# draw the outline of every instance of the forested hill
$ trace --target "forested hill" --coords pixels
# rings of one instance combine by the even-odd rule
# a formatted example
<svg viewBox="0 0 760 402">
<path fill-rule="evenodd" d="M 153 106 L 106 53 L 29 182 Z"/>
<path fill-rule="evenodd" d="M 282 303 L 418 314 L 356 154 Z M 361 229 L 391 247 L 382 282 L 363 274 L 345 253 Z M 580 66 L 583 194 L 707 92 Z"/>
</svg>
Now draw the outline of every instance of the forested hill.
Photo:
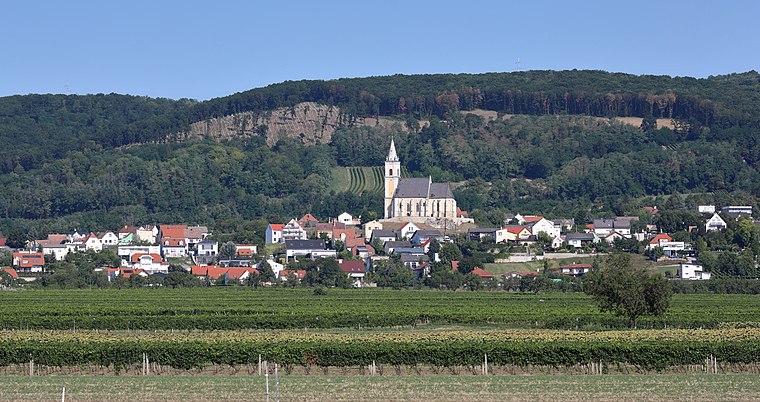
<svg viewBox="0 0 760 402">
<path fill-rule="evenodd" d="M 658 76 L 573 70 L 569 71 L 534 71 L 506 73 L 414 75 L 402 75 L 322 81 L 305 81 L 287 82 L 208 101 L 195 105 L 193 119 L 198 120 L 252 110 L 268 110 L 278 107 L 288 107 L 307 101 L 339 106 L 345 113 L 362 117 L 378 115 L 410 115 L 420 118 L 436 115 L 442 118 L 451 110 L 469 110 L 477 108 L 513 114 L 578 114 L 604 117 L 623 116 L 677 118 L 706 126 L 758 125 L 760 121 L 760 75 L 756 71 L 700 79 L 685 77 Z"/>
<path fill-rule="evenodd" d="M 432 116 L 444 119 L 449 112 L 482 109 L 511 114 L 569 114 L 605 117 L 623 116 L 674 118 L 692 127 L 709 127 L 760 126 L 760 74 L 754 71 L 700 79 L 686 77 L 644 76 L 596 71 L 574 71 L 533 71 L 509 73 L 468 74 L 404 75 L 319 81 L 290 81 L 207 101 L 157 99 L 124 95 L 33 95 L 0 97 L 0 172 L 7 172 L 18 167 L 27 169 L 39 166 L 42 162 L 60 158 L 68 152 L 90 148 L 109 148 L 145 142 L 161 142 L 169 135 L 187 128 L 189 123 L 242 112 L 263 112 L 307 102 L 338 106 L 348 124 L 355 118 L 378 116 L 404 116 L 423 120 Z"/>
<path fill-rule="evenodd" d="M 381 165 L 387 150 L 389 129 L 357 124 L 358 119 L 387 116 L 404 123 L 399 127 L 417 127 L 417 121 L 426 121 L 424 128 L 408 131 L 394 127 L 399 155 L 410 174 L 458 183 L 454 189 L 461 206 L 482 220 L 498 223 L 498 213 L 508 210 L 581 218 L 597 214 L 634 213 L 645 203 L 662 203 L 661 197 L 676 193 L 684 194 L 683 207 L 696 202 L 758 204 L 760 178 L 760 74 L 751 72 L 699 79 L 605 73 L 597 71 L 534 71 L 513 73 L 402 76 L 287 82 L 207 101 L 157 99 L 122 95 L 31 95 L 0 98 L 0 234 L 14 227 L 44 231 L 97 230 L 125 225 L 170 222 L 205 223 L 232 222 L 266 216 L 275 221 L 309 212 L 323 218 L 347 210 L 369 216 L 380 211 L 380 194 L 331 192 L 334 167 Z M 264 116 L 276 109 L 287 110 L 306 102 L 338 107 L 340 115 L 328 142 L 305 146 L 300 138 L 282 138 L 267 144 L 257 129 L 248 137 L 227 136 L 222 142 L 199 138 L 175 143 L 172 136 L 205 119 L 245 112 Z M 616 123 L 606 117 L 645 117 L 641 128 Z M 674 119 L 675 129 L 656 127 L 655 118 Z"/>
</svg>

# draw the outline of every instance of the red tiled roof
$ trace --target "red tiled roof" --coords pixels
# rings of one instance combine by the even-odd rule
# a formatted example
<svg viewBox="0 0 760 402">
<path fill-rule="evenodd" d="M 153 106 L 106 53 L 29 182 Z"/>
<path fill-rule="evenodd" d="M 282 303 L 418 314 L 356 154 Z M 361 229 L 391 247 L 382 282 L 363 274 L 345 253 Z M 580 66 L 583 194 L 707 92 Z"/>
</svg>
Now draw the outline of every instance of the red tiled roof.
<svg viewBox="0 0 760 402">
<path fill-rule="evenodd" d="M 144 270 L 142 269 L 122 269 L 121 268 L 120 273 L 123 277 L 128 279 L 129 278 L 134 274 L 134 275 L 138 275 L 144 272 Z"/>
<path fill-rule="evenodd" d="M 284 224 L 271 224 L 269 225 L 273 231 L 282 231 L 283 229 Z"/>
<path fill-rule="evenodd" d="M 365 272 L 364 263 L 360 260 L 348 260 L 338 264 L 341 270 L 346 273 L 361 273 Z"/>
<path fill-rule="evenodd" d="M 662 241 L 672 242 L 674 240 L 668 234 L 662 233 L 661 234 L 657 234 L 655 237 L 650 240 L 649 244 L 652 245 L 657 245 Z"/>
<path fill-rule="evenodd" d="M 459 261 L 455 260 L 451 261 L 452 270 L 458 271 Z"/>
<path fill-rule="evenodd" d="M 458 206 L 456 209 L 456 212 L 457 216 L 462 217 L 467 217 L 468 215 L 468 211 L 461 210 Z"/>
<path fill-rule="evenodd" d="M 224 275 L 227 274 L 229 279 L 239 279 L 247 272 L 254 274 L 258 274 L 258 272 L 255 268 L 247 267 L 230 267 L 208 266 L 191 266 L 191 273 L 196 276 L 205 276 L 213 280 L 215 280 Z"/>
<path fill-rule="evenodd" d="M 492 278 L 495 276 L 494 275 L 478 267 L 476 267 L 470 272 L 474 275 L 476 275 L 482 278 Z"/>
<path fill-rule="evenodd" d="M 11 268 L 5 268 L 4 271 L 8 274 L 14 279 L 18 279 L 18 276 L 17 271 Z"/>
<path fill-rule="evenodd" d="M 522 219 L 526 222 L 531 223 L 541 221 L 539 220 L 543 219 L 543 216 L 526 216 Z"/>
<path fill-rule="evenodd" d="M 305 278 L 306 272 L 305 270 L 281 270 L 278 275 L 282 278 L 286 278 L 290 276 L 290 275 L 294 275 L 297 279 L 301 279 Z"/>
<path fill-rule="evenodd" d="M 184 238 L 171 238 L 165 237 L 161 239 L 161 245 L 164 247 L 182 247 L 186 246 Z"/>
<path fill-rule="evenodd" d="M 36 266 L 44 266 L 44 254 L 41 252 L 37 252 L 35 253 L 13 253 L 12 257 L 14 260 L 18 258 L 19 261 L 18 266 L 21 268 L 30 268 Z"/>
<path fill-rule="evenodd" d="M 180 238 L 185 239 L 185 230 L 187 229 L 187 225 L 161 225 L 160 228 L 162 237 L 168 237 L 177 239 Z"/>
<path fill-rule="evenodd" d="M 318 221 L 314 216 L 309 213 L 306 213 L 300 220 L 299 218 L 299 223 L 315 222 L 319 222 Z"/>
<path fill-rule="evenodd" d="M 354 247 L 364 245 L 366 240 L 362 237 L 355 237 L 353 238 L 347 238 L 345 242 L 345 245 L 346 249 L 350 249 Z"/>
<path fill-rule="evenodd" d="M 0 239 L 0 247 L 5 247 L 7 242 L 7 238 L 3 238 L 5 237 L 1 238 Z"/>
<path fill-rule="evenodd" d="M 527 228 L 525 227 L 509 227 L 511 228 L 507 228 L 507 231 L 511 233 L 518 234 L 519 234 L 525 230 L 527 230 Z"/>
<path fill-rule="evenodd" d="M 374 247 L 369 244 L 363 244 L 361 245 L 357 245 L 353 247 L 352 248 L 352 254 L 356 256 L 357 255 L 359 254 L 359 247 L 366 247 L 367 253 L 370 257 L 371 256 L 376 254 L 376 249 L 375 251 Z"/>
<path fill-rule="evenodd" d="M 136 253 L 131 256 L 131 263 L 135 263 L 139 262 L 141 257 L 147 255 L 151 256 L 154 263 L 161 262 L 162 262 L 162 258 L 159 254 L 151 253 L 150 254 L 146 253 Z"/>
<path fill-rule="evenodd" d="M 253 250 L 249 248 L 238 248 L 236 251 L 236 255 L 241 256 L 252 256 L 253 254 Z"/>
</svg>

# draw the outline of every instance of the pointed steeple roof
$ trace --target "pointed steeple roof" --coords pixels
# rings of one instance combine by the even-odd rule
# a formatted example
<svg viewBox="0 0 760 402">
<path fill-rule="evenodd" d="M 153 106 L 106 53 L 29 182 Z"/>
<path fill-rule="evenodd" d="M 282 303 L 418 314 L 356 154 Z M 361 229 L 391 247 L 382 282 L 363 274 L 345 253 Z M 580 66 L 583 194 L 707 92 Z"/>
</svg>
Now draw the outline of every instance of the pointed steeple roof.
<svg viewBox="0 0 760 402">
<path fill-rule="evenodd" d="M 392 138 L 388 155 L 386 161 L 398 161 L 398 158 L 396 152 L 395 146 L 394 139 Z"/>
</svg>

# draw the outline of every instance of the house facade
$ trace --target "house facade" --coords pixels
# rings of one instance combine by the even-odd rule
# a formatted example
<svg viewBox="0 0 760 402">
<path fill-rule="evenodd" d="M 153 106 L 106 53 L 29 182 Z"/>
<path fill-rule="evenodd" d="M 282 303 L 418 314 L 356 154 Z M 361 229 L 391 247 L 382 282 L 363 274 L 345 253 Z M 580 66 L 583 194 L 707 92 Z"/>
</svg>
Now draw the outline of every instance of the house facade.
<svg viewBox="0 0 760 402">
<path fill-rule="evenodd" d="M 716 213 L 714 213 L 711 218 L 706 221 L 705 228 L 706 231 L 710 231 L 712 230 L 716 231 L 725 230 L 727 226 L 726 222 Z"/>
<path fill-rule="evenodd" d="M 711 273 L 704 271 L 702 265 L 696 264 L 680 264 L 677 273 L 677 277 L 681 279 L 692 280 L 709 280 L 711 277 Z"/>
</svg>

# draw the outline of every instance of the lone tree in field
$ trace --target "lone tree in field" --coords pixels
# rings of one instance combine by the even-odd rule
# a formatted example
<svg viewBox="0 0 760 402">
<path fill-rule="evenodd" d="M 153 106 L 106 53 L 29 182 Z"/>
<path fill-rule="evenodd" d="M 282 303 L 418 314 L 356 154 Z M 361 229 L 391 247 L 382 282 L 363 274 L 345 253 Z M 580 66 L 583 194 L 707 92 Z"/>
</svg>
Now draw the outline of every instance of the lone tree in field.
<svg viewBox="0 0 760 402">
<path fill-rule="evenodd" d="M 652 273 L 641 267 L 632 267 L 629 254 L 615 254 L 610 256 L 600 270 L 589 273 L 585 286 L 585 292 L 593 297 L 602 311 L 610 311 L 619 316 L 628 317 L 628 328 L 635 328 L 637 320 L 642 315 L 663 315 L 668 308 L 672 294 L 670 283 L 662 276 L 657 273 Z"/>
</svg>

